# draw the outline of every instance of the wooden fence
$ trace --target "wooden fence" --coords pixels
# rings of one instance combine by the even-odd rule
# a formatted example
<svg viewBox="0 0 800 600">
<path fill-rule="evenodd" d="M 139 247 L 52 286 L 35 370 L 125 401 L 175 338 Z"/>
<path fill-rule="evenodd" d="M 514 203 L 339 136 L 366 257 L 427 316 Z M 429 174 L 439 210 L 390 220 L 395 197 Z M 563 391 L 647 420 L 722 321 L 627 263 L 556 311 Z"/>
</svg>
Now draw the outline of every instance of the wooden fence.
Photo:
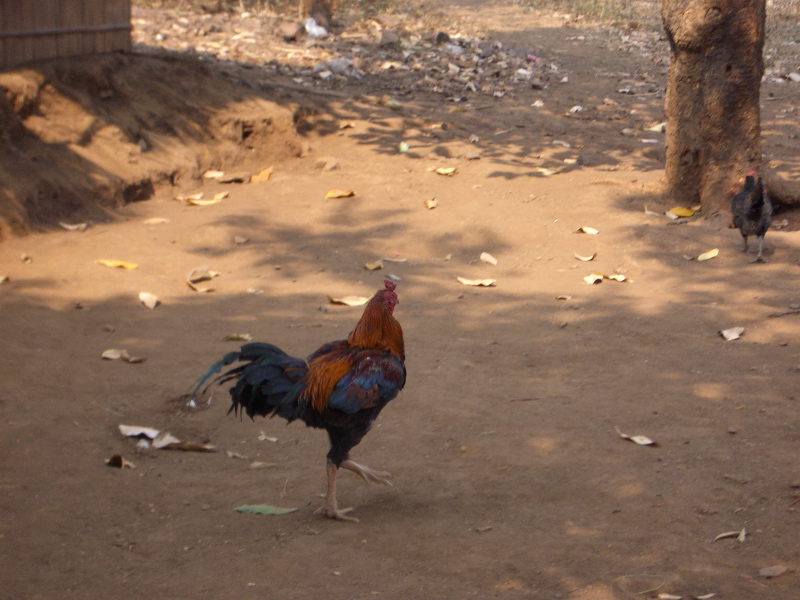
<svg viewBox="0 0 800 600">
<path fill-rule="evenodd" d="M 14 67 L 31 61 L 85 54 L 131 49 L 131 0 L 0 0 L 0 70 Z"/>
</svg>

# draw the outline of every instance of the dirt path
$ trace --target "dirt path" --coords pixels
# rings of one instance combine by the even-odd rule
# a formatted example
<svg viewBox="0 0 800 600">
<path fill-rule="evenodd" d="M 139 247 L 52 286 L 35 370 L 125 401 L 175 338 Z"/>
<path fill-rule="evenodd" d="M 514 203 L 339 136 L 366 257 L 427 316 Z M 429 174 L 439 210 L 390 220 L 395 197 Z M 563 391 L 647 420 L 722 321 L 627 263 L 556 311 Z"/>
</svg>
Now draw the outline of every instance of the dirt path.
<svg viewBox="0 0 800 600">
<path fill-rule="evenodd" d="M 527 83 L 454 103 L 427 89 L 399 95 L 400 111 L 374 101 L 392 80 L 367 78 L 320 89 L 353 93 L 354 101 L 295 91 L 287 74 L 276 89 L 241 87 L 225 102 L 227 83 L 213 90 L 221 105 L 208 135 L 217 140 L 244 106 L 257 116 L 269 103 L 275 126 L 262 129 L 269 142 L 230 146 L 229 162 L 189 158 L 174 188 L 156 185 L 154 198 L 122 208 L 111 224 L 7 239 L 0 245 L 2 368 L 0 387 L 0 553 L 2 598 L 391 598 L 513 598 L 592 600 L 658 596 L 794 599 L 800 555 L 798 411 L 800 315 L 770 316 L 800 307 L 800 239 L 790 223 L 767 234 L 767 265 L 748 265 L 737 231 L 667 220 L 658 201 L 661 141 L 642 127 L 659 121 L 663 64 L 602 32 L 521 23 L 509 28 L 514 9 L 499 2 L 480 9 L 481 24 L 505 44 L 520 43 L 560 69 L 540 90 Z M 330 305 L 325 296 L 370 295 L 388 272 L 400 277 L 398 317 L 406 333 L 409 382 L 353 456 L 394 475 L 394 489 L 380 488 L 343 476 L 339 496 L 362 521 L 354 526 L 314 516 L 324 485 L 324 434 L 274 420 L 242 421 L 228 415 L 224 389 L 194 409 L 182 397 L 211 363 L 236 345 L 223 337 L 244 332 L 301 356 L 349 332 L 361 309 Z M 136 441 L 120 436 L 119 424 L 152 426 L 219 450 L 211 453 L 135 449 Z M 767 89 L 767 130 L 783 131 L 793 96 L 779 84 Z M 255 173 L 272 165 L 274 173 L 265 183 L 225 184 L 200 177 L 207 168 Z M 199 264 L 219 272 L 210 294 L 193 292 L 183 278 Z M 239 514 L 235 507 L 258 502 L 300 509 L 276 518 Z M 194 207 L 173 198 L 202 190 L 207 198 L 228 191 L 218 204 Z M 143 363 L 100 360 L 108 348 L 124 348 Z M 619 437 L 615 429 L 655 439 L 657 447 L 638 446 Z M 135 469 L 109 469 L 103 461 L 116 453 L 135 463 Z M 590 273 L 626 275 L 627 282 L 585 283 Z M 468 288 L 458 277 L 497 279 L 495 288 Z M 387 256 L 408 259 L 368 272 L 363 263 Z M 150 311 L 136 300 L 141 291 L 158 295 L 162 304 Z M 103 267 L 99 258 L 138 263 L 135 271 Z M 354 198 L 325 200 L 328 189 L 355 189 Z M 743 338 L 726 343 L 719 330 L 744 326 Z M 788 158 L 794 140 L 769 133 Z M 776 565 L 790 571 L 769 580 L 758 571 Z M 708 261 L 687 260 L 715 247 L 720 255 Z M 744 540 L 714 538 L 723 532 L 745 530 Z M 482 251 L 499 259 L 495 267 L 478 260 Z M 437 166 L 458 168 L 451 177 L 435 174 Z M 582 225 L 600 230 L 598 235 L 574 233 Z"/>
</svg>

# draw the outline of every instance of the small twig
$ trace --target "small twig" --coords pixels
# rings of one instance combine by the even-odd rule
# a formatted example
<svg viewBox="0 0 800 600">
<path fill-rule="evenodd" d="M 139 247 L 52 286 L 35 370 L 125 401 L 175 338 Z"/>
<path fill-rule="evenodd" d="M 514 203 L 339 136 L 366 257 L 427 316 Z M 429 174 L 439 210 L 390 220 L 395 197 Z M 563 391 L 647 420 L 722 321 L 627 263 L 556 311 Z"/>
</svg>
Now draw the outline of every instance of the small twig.
<svg viewBox="0 0 800 600">
<path fill-rule="evenodd" d="M 783 311 L 785 312 L 772 313 L 768 315 L 767 314 L 768 318 L 776 318 L 791 315 L 800 314 L 800 309 L 793 309 L 795 310 Z"/>
</svg>

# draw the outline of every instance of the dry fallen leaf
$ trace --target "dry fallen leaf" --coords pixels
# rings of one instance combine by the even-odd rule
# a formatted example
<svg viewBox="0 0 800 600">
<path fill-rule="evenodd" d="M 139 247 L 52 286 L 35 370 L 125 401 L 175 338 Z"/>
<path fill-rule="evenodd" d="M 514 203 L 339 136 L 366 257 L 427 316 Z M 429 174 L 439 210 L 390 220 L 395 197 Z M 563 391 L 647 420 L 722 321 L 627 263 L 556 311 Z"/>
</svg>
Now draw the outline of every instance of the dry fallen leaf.
<svg viewBox="0 0 800 600">
<path fill-rule="evenodd" d="M 235 246 L 236 245 L 241 245 L 245 244 L 250 241 L 250 238 L 244 236 L 236 235 L 233 240 Z"/>
<path fill-rule="evenodd" d="M 770 567 L 766 567 L 759 570 L 759 576 L 766 578 L 772 578 L 777 577 L 787 572 L 789 568 L 779 565 Z"/>
<path fill-rule="evenodd" d="M 203 196 L 203 192 L 199 192 L 194 194 L 188 195 L 182 195 L 176 196 L 176 200 L 184 202 L 196 201 L 201 200 Z"/>
<path fill-rule="evenodd" d="M 87 223 L 72 224 L 68 224 L 63 222 L 59 222 L 59 225 L 63 228 L 69 231 L 83 231 L 87 229 L 88 225 Z"/>
<path fill-rule="evenodd" d="M 535 170 L 541 175 L 546 177 L 554 175 L 559 173 L 560 171 L 556 169 L 551 169 L 540 167 L 539 167 Z"/>
<path fill-rule="evenodd" d="M 574 257 L 579 260 L 585 262 L 592 261 L 598 255 L 595 253 L 591 254 L 593 255 L 587 256 L 579 255 L 578 253 L 574 252 Z"/>
<path fill-rule="evenodd" d="M 595 235 L 600 234 L 598 230 L 591 227 L 585 226 L 581 226 L 574 232 L 577 233 L 583 233 L 591 235 Z"/>
<path fill-rule="evenodd" d="M 223 177 L 224 173 L 223 171 L 213 170 L 209 170 L 209 171 L 204 172 L 203 177 L 207 179 L 218 179 L 222 177 Z"/>
<path fill-rule="evenodd" d="M 163 218 L 158 217 L 154 218 L 150 218 L 143 221 L 143 224 L 148 225 L 164 224 L 170 222 L 170 220 L 166 218 Z"/>
<path fill-rule="evenodd" d="M 718 333 L 727 341 L 733 341 L 739 339 L 743 334 L 745 330 L 744 327 L 734 327 L 724 330 L 722 330 Z"/>
<path fill-rule="evenodd" d="M 218 202 L 228 197 L 229 195 L 229 191 L 225 191 L 215 194 L 215 195 L 213 199 L 213 202 Z"/>
<path fill-rule="evenodd" d="M 214 287 L 204 287 L 196 285 L 198 283 L 202 281 L 208 281 L 220 275 L 221 273 L 211 270 L 208 266 L 204 265 L 195 268 L 186 275 L 186 282 L 189 287 L 198 292 L 204 293 L 213 291 Z"/>
<path fill-rule="evenodd" d="M 494 287 L 497 281 L 493 279 L 469 279 L 461 277 L 457 277 L 457 280 L 462 284 L 466 286 L 479 287 Z"/>
<path fill-rule="evenodd" d="M 121 360 L 133 364 L 137 364 L 145 362 L 147 358 L 141 357 L 131 357 L 125 349 L 107 349 L 101 354 L 101 358 L 108 360 Z"/>
<path fill-rule="evenodd" d="M 326 199 L 335 199 L 351 197 L 355 196 L 355 192 L 352 190 L 348 190 L 333 189 L 328 191 L 326 195 Z"/>
<path fill-rule="evenodd" d="M 251 177 L 250 182 L 251 183 L 265 182 L 269 180 L 271 176 L 273 167 L 268 167 L 263 170 L 257 174 Z"/>
<path fill-rule="evenodd" d="M 661 217 L 659 216 L 664 216 L 663 213 L 660 213 L 652 211 L 647 208 L 647 205 L 645 205 L 644 210 L 645 214 L 649 216 L 656 216 Z"/>
<path fill-rule="evenodd" d="M 430 211 L 438 206 L 438 199 L 434 197 L 434 198 L 423 201 L 425 205 Z"/>
<path fill-rule="evenodd" d="M 161 303 L 158 297 L 150 293 L 146 292 L 139 292 L 139 300 L 146 308 L 153 309 Z"/>
<path fill-rule="evenodd" d="M 244 333 L 236 333 L 232 334 L 229 334 L 224 337 L 224 341 L 240 341 L 249 342 L 253 340 L 253 338 L 250 334 Z"/>
<path fill-rule="evenodd" d="M 137 437 L 144 436 L 150 439 L 154 439 L 160 433 L 159 430 L 149 427 L 139 426 L 119 425 L 119 430 L 121 434 L 127 437 Z"/>
<path fill-rule="evenodd" d="M 641 435 L 637 435 L 631 436 L 624 433 L 620 431 L 618 427 L 614 426 L 617 433 L 621 438 L 626 440 L 631 441 L 639 445 L 646 446 L 657 446 L 658 444 L 649 438 L 645 436 Z"/>
<path fill-rule="evenodd" d="M 447 176 L 451 176 L 455 175 L 459 170 L 455 167 L 440 167 L 435 169 L 434 168 L 434 172 L 440 175 Z"/>
<path fill-rule="evenodd" d="M 364 268 L 371 271 L 375 270 L 379 270 L 383 268 L 383 261 L 384 260 L 380 259 L 375 261 L 365 263 Z"/>
<path fill-rule="evenodd" d="M 720 534 L 713 540 L 714 542 L 718 541 L 722 539 L 732 538 L 736 538 L 740 542 L 744 542 L 747 534 L 744 527 L 741 531 L 730 531 Z"/>
<path fill-rule="evenodd" d="M 327 297 L 330 303 L 344 305 L 353 307 L 354 306 L 360 306 L 366 304 L 369 300 L 369 298 L 360 296 L 347 296 L 339 298 L 335 298 L 329 295 Z"/>
<path fill-rule="evenodd" d="M 249 514 L 270 515 L 281 515 L 296 512 L 299 508 L 285 508 L 268 505 L 246 505 L 235 508 L 235 511 Z"/>
<path fill-rule="evenodd" d="M 718 256 L 719 253 L 719 249 L 715 248 L 707 252 L 701 254 L 695 259 L 699 262 L 706 261 Z"/>
<path fill-rule="evenodd" d="M 660 600 L 682 600 L 683 596 L 679 596 L 671 594 L 663 593 L 661 593 L 656 597 Z"/>
<path fill-rule="evenodd" d="M 690 208 L 678 206 L 673 208 L 666 212 L 666 215 L 671 218 L 686 218 L 691 217 L 695 215 L 695 211 Z"/>
<path fill-rule="evenodd" d="M 116 454 L 105 460 L 105 464 L 111 467 L 120 468 L 120 469 L 129 468 L 131 469 L 136 468 L 134 464 L 121 456 L 122 455 Z"/>
<path fill-rule="evenodd" d="M 492 265 L 497 265 L 498 261 L 494 256 L 487 252 L 482 252 L 479 258 L 481 261 Z"/>
<path fill-rule="evenodd" d="M 589 275 L 584 277 L 583 279 L 587 284 L 592 285 L 601 283 L 605 277 L 601 274 L 597 273 L 592 273 Z"/>
<path fill-rule="evenodd" d="M 0 284 L 6 283 L 6 282 L 10 281 L 10 278 L 6 275 L 2 275 L 4 276 L 0 276 Z"/>
<path fill-rule="evenodd" d="M 130 270 L 138 268 L 138 264 L 127 262 L 115 260 L 101 259 L 96 262 L 105 266 L 115 268 L 120 268 Z"/>
</svg>

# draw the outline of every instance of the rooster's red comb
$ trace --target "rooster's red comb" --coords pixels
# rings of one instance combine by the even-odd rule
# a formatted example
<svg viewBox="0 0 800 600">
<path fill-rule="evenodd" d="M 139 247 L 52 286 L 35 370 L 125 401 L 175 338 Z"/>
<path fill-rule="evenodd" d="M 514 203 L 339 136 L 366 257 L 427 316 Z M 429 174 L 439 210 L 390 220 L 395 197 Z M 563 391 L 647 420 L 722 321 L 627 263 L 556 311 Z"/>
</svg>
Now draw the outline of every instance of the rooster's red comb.
<svg viewBox="0 0 800 600">
<path fill-rule="evenodd" d="M 396 288 L 396 283 L 390 280 L 386 279 L 387 280 L 384 280 L 385 289 L 389 291 L 394 291 Z"/>
</svg>

